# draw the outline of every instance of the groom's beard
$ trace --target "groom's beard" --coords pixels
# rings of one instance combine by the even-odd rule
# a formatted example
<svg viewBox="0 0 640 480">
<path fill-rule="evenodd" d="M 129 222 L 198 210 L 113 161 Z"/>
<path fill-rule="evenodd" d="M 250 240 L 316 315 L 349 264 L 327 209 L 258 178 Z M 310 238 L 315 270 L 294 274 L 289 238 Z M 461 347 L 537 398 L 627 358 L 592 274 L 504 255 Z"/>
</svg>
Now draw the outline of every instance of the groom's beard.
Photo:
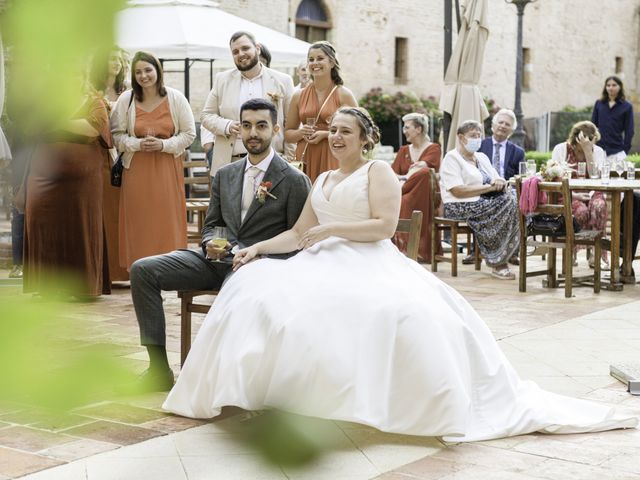
<svg viewBox="0 0 640 480">
<path fill-rule="evenodd" d="M 246 149 L 250 154 L 255 155 L 259 155 L 263 153 L 269 149 L 271 145 L 271 138 L 268 142 L 262 139 L 256 138 L 250 138 L 247 142 L 243 142 Z M 249 143 L 253 141 L 255 143 Z"/>
</svg>

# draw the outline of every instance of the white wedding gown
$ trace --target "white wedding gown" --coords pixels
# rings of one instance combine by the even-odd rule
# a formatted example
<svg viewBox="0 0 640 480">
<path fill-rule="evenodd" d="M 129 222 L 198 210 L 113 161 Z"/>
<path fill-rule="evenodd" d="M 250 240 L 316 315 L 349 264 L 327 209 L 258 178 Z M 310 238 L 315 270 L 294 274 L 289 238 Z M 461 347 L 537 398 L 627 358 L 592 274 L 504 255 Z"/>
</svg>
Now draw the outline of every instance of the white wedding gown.
<svg viewBox="0 0 640 480">
<path fill-rule="evenodd" d="M 222 406 L 234 405 L 249 410 L 275 408 L 305 415 L 355 422 L 376 427 L 384 432 L 443 437 L 451 441 L 476 441 L 540 431 L 551 433 L 576 433 L 637 426 L 639 417 L 619 412 L 607 406 L 545 392 L 532 382 L 521 380 L 497 344 L 487 326 L 461 295 L 398 251 L 389 240 L 365 243 L 331 237 L 287 260 L 261 259 L 244 266 L 226 283 L 201 328 L 178 379 L 163 407 L 167 410 L 187 417 L 206 418 L 217 416 Z M 369 218 L 368 187 L 368 163 L 336 186 L 328 200 L 321 189 L 326 173 L 320 176 L 312 193 L 312 205 L 320 223 L 360 221 Z"/>
</svg>

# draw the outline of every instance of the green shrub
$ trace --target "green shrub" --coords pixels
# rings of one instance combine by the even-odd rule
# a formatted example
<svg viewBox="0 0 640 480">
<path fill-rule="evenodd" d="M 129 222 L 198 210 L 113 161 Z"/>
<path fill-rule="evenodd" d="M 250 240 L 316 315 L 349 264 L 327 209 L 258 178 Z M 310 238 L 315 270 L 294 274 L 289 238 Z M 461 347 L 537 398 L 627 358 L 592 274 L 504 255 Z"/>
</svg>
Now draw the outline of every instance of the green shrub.
<svg viewBox="0 0 640 480">
<path fill-rule="evenodd" d="M 527 151 L 525 153 L 525 159 L 527 160 L 532 159 L 536 161 L 537 171 L 540 171 L 541 165 L 545 164 L 551 157 L 551 152 Z"/>
</svg>

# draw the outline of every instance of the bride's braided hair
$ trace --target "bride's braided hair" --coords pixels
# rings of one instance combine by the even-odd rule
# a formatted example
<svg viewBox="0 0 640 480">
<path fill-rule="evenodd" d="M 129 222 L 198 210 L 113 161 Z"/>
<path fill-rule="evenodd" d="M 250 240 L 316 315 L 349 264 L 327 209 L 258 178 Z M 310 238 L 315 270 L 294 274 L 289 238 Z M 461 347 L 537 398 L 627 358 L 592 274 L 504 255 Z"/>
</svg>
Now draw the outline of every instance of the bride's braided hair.
<svg viewBox="0 0 640 480">
<path fill-rule="evenodd" d="M 361 138 L 367 142 L 363 147 L 363 152 L 366 153 L 370 152 L 380 140 L 380 132 L 367 110 L 361 107 L 341 107 L 336 112 L 336 114 L 347 114 L 353 116 L 357 121 L 361 130 Z"/>
</svg>

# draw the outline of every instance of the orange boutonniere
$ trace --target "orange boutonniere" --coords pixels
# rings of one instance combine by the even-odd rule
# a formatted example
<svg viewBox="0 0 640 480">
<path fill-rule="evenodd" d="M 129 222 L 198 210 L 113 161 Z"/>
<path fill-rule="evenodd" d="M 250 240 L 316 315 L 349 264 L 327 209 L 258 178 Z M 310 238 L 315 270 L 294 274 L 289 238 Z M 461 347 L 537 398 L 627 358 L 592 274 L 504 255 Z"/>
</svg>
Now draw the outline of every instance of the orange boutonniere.
<svg viewBox="0 0 640 480">
<path fill-rule="evenodd" d="M 274 199 L 278 198 L 268 191 L 272 186 L 272 182 L 267 181 L 265 182 L 261 182 L 258 187 L 256 191 L 256 198 L 261 204 L 265 203 L 267 196 Z"/>
<path fill-rule="evenodd" d="M 270 97 L 273 104 L 277 105 L 282 96 L 280 93 L 276 92 L 267 92 L 267 95 Z"/>
</svg>

